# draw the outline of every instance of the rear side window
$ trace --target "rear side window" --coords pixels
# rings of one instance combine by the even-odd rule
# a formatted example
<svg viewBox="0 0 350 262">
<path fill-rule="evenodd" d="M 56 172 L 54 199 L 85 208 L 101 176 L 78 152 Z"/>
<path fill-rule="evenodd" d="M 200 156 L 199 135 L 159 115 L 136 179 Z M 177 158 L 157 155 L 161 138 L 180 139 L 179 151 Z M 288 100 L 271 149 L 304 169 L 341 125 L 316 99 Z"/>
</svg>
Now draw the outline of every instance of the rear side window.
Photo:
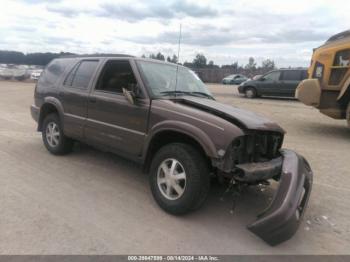
<svg viewBox="0 0 350 262">
<path fill-rule="evenodd" d="M 295 70 L 287 70 L 289 71 L 284 71 L 283 73 L 282 80 L 291 81 L 300 81 L 301 79 L 301 71 Z"/>
<path fill-rule="evenodd" d="M 59 79 L 65 70 L 68 64 L 68 60 L 62 59 L 55 59 L 46 67 L 43 73 L 39 79 L 38 85 L 42 85 L 48 87 L 54 87 L 55 82 Z"/>
<path fill-rule="evenodd" d="M 64 85 L 69 87 L 87 89 L 91 79 L 98 65 L 98 61 L 96 60 L 87 60 L 81 62 L 74 67 L 73 68 L 64 81 Z"/>
</svg>

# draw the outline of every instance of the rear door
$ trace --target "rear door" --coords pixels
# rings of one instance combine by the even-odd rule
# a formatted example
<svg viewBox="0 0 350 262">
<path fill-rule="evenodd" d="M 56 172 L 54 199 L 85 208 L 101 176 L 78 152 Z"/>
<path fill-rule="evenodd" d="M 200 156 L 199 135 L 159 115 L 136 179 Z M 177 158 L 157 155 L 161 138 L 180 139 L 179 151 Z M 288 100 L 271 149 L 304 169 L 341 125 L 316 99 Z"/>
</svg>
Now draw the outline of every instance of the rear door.
<svg viewBox="0 0 350 262">
<path fill-rule="evenodd" d="M 125 59 L 112 59 L 106 61 L 95 87 L 91 93 L 88 100 L 88 117 L 85 131 L 88 141 L 109 147 L 113 151 L 117 151 L 122 154 L 136 156 L 141 153 L 146 133 L 147 127 L 150 104 L 150 100 L 143 93 L 135 100 L 135 104 L 130 103 L 123 94 L 123 88 L 131 91 L 136 85 L 140 85 L 140 79 L 135 66 L 132 61 Z"/>
<path fill-rule="evenodd" d="M 280 95 L 280 80 L 281 72 L 279 71 L 272 71 L 257 80 L 257 88 L 258 94 L 262 95 L 266 95 L 270 96 L 275 95 Z"/>
<path fill-rule="evenodd" d="M 295 91 L 298 85 L 302 78 L 302 70 L 284 70 L 286 71 L 282 71 L 281 86 L 281 95 L 289 97 L 294 97 L 295 95 Z"/>
<path fill-rule="evenodd" d="M 77 62 L 71 70 L 66 77 L 63 82 L 63 86 L 59 92 L 59 96 L 63 106 L 64 112 L 64 131 L 68 136 L 81 139 L 85 136 L 83 132 L 85 121 L 87 116 L 88 96 L 90 88 L 91 83 L 94 76 L 100 60 L 82 60 Z"/>
</svg>

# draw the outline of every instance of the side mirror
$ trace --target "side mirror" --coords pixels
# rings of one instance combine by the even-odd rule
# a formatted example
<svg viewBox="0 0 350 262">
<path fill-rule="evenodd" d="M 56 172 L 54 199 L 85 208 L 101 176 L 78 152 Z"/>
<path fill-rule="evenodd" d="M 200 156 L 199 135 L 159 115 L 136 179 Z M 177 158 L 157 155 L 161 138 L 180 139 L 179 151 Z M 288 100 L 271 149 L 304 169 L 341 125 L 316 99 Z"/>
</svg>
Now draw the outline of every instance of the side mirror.
<svg viewBox="0 0 350 262">
<path fill-rule="evenodd" d="M 261 77 L 257 80 L 261 81 L 265 81 L 265 78 L 263 77 Z"/>
<path fill-rule="evenodd" d="M 138 98 L 142 97 L 142 93 L 140 88 L 138 84 L 137 84 L 132 87 L 132 91 L 135 97 Z"/>
<path fill-rule="evenodd" d="M 134 105 L 135 103 L 135 95 L 133 91 L 130 91 L 124 88 L 123 89 L 123 94 L 130 104 Z"/>
</svg>

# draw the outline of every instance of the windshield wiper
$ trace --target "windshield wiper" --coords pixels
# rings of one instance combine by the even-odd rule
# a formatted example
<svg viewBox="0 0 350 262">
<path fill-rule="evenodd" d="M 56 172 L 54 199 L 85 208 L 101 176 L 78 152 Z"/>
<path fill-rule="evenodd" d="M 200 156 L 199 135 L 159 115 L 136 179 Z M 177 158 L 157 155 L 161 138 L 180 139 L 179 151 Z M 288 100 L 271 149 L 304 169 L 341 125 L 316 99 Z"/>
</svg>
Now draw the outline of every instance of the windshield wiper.
<svg viewBox="0 0 350 262">
<path fill-rule="evenodd" d="M 170 91 L 162 91 L 159 93 L 167 95 L 168 94 L 186 94 L 189 92 L 186 92 L 178 90 L 174 90 Z"/>
<path fill-rule="evenodd" d="M 177 90 L 174 90 L 170 91 L 163 91 L 159 93 L 167 95 L 168 94 L 172 94 L 176 95 L 178 94 L 183 95 L 187 95 L 199 97 L 205 97 L 207 98 L 215 100 L 214 99 L 214 98 L 210 95 L 206 93 L 202 92 L 192 92 Z"/>
<path fill-rule="evenodd" d="M 200 96 L 209 98 L 213 100 L 214 100 L 214 97 L 206 93 L 202 92 L 201 92 L 195 91 L 197 92 L 190 92 L 190 94 L 193 94 L 197 96 L 199 95 Z"/>
</svg>

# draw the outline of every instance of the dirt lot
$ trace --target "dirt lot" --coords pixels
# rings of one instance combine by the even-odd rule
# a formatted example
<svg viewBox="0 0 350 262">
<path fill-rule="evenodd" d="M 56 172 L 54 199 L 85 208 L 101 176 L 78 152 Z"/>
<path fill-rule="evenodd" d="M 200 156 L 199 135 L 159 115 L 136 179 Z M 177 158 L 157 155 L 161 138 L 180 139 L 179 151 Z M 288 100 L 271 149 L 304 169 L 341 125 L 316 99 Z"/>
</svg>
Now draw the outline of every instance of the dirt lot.
<svg viewBox="0 0 350 262">
<path fill-rule="evenodd" d="M 294 238 L 276 247 L 270 247 L 245 229 L 245 225 L 254 220 L 254 215 L 264 208 L 272 192 L 258 188 L 252 188 L 244 192 L 234 213 L 230 213 L 232 201 L 229 196 L 221 198 L 224 187 L 216 185 L 212 188 L 209 200 L 201 210 L 183 217 L 174 217 L 161 211 L 151 197 L 146 175 L 134 164 L 119 157 L 97 151 L 86 146 L 79 146 L 71 155 L 60 157 L 51 156 L 43 147 L 40 134 L 35 131 L 35 124 L 28 111 L 33 99 L 33 84 L 0 81 L 0 249 L 1 254 L 197 254 L 209 253 L 214 254 L 350 254 L 350 129 L 346 128 L 345 121 L 336 121 L 319 114 L 317 110 L 305 106 L 295 100 L 265 99 L 250 100 L 239 96 L 234 86 L 211 85 L 210 89 L 219 101 L 261 113 L 277 121 L 287 132 L 284 146 L 298 151 L 308 159 L 314 171 L 314 186 L 309 207 L 303 223 Z"/>
</svg>

